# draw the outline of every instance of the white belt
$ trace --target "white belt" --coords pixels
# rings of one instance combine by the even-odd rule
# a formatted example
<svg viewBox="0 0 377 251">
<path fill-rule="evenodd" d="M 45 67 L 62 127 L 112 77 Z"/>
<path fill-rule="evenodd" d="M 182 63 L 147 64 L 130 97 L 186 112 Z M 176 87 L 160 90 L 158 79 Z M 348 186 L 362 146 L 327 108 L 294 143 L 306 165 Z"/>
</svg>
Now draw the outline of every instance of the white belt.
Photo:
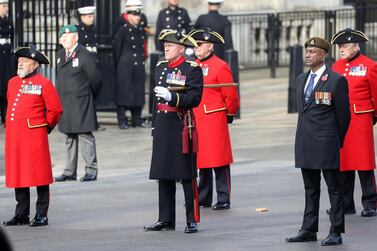
<svg viewBox="0 0 377 251">
<path fill-rule="evenodd" d="M 94 53 L 97 53 L 97 47 L 88 47 L 90 46 L 86 47 L 87 50 Z"/>
<path fill-rule="evenodd" d="M 7 38 L 0 38 L 0 45 L 9 44 L 11 43 L 11 39 Z"/>
</svg>

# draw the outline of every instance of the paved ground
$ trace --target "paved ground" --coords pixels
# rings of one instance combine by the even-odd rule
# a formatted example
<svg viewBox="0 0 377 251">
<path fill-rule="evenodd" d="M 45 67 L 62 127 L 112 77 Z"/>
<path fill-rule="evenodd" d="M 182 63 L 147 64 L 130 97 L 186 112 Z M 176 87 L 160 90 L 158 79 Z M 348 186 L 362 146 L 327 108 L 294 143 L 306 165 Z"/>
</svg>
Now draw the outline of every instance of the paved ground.
<svg viewBox="0 0 377 251">
<path fill-rule="evenodd" d="M 251 71 L 242 73 L 242 119 L 234 122 L 231 126 L 235 163 L 232 167 L 232 210 L 217 212 L 207 208 L 201 211 L 200 233 L 189 235 L 182 233 L 185 225 L 182 188 L 178 185 L 177 196 L 177 221 L 176 232 L 144 233 L 141 227 L 153 223 L 157 218 L 157 183 L 148 180 L 148 175 L 151 152 L 150 129 L 133 129 L 121 131 L 114 126 L 106 125 L 107 130 L 95 133 L 97 142 L 100 173 L 98 181 L 90 183 L 71 182 L 67 183 L 56 183 L 51 186 L 51 205 L 49 213 L 50 225 L 42 228 L 18 227 L 7 227 L 5 230 L 12 241 L 16 251 L 70 251 L 175 250 L 251 250 L 302 251 L 323 250 L 319 242 L 302 244 L 286 244 L 284 240 L 286 236 L 294 234 L 300 226 L 304 203 L 303 186 L 299 170 L 293 167 L 293 145 L 297 114 L 287 114 L 287 80 L 285 72 L 278 72 L 278 79 L 268 79 L 268 71 Z M 368 219 L 355 215 L 346 217 L 346 228 L 347 232 L 344 236 L 344 245 L 327 250 L 375 250 L 377 245 L 376 236 L 377 218 Z M 0 156 L 0 221 L 12 217 L 15 204 L 13 190 L 4 189 L 3 164 L 2 155 Z M 54 175 L 61 174 L 64 164 L 64 137 L 55 130 L 50 137 Z M 326 236 L 329 228 L 329 220 L 324 210 L 330 206 L 324 185 L 320 215 L 320 230 L 318 236 L 320 240 Z M 355 195 L 359 214 L 361 210 L 359 185 L 357 182 Z M 257 207 L 267 207 L 270 211 L 263 213 L 255 212 Z M 112 120 L 109 115 L 101 114 L 101 119 L 105 121 Z M 79 178 L 83 173 L 83 163 L 81 159 L 79 171 Z M 0 128 L 0 142 L 4 141 L 4 131 Z M 35 190 L 32 189 L 32 201 L 35 201 Z M 0 152 L 3 152 L 3 144 L 0 144 Z"/>
</svg>

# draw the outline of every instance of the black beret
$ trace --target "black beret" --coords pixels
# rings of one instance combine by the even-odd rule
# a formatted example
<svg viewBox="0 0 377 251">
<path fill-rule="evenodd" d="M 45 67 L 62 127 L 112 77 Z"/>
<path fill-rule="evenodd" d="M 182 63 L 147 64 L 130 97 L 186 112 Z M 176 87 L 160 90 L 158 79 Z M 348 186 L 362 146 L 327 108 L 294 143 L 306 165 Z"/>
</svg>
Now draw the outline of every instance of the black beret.
<svg viewBox="0 0 377 251">
<path fill-rule="evenodd" d="M 331 44 L 335 44 L 354 43 L 363 42 L 368 41 L 368 37 L 362 32 L 357 30 L 353 30 L 353 29 L 348 28 L 343 30 L 342 30 L 337 33 L 333 36 L 331 40 Z"/>
<path fill-rule="evenodd" d="M 203 28 L 205 29 L 201 29 L 193 30 L 188 34 L 197 41 L 203 41 L 213 43 L 222 43 L 224 44 L 225 42 L 222 36 L 218 33 L 214 31 L 212 31 L 208 28 Z"/>
<path fill-rule="evenodd" d="M 32 59 L 36 61 L 40 64 L 50 64 L 50 61 L 48 57 L 36 49 L 34 45 L 29 46 L 31 47 L 22 47 L 20 46 L 15 49 L 14 50 L 13 52 L 17 58 L 22 57 L 24 57 Z"/>
<path fill-rule="evenodd" d="M 185 33 L 181 30 L 177 30 L 165 29 L 160 32 L 158 39 L 166 42 L 170 42 L 186 46 L 193 47 L 197 47 L 197 43 L 196 42 L 191 36 L 184 34 Z"/>
<path fill-rule="evenodd" d="M 328 51 L 330 47 L 330 43 L 326 40 L 322 38 L 318 37 L 313 37 L 304 43 L 305 47 L 305 48 L 310 47 L 314 47 L 322 49 L 328 52 Z"/>
</svg>

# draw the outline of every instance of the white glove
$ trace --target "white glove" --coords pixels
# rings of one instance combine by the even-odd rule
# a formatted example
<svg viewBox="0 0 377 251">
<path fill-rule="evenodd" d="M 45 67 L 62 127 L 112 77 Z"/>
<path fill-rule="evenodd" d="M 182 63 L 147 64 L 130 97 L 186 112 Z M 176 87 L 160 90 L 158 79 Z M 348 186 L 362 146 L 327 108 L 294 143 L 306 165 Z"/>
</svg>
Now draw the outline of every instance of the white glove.
<svg viewBox="0 0 377 251">
<path fill-rule="evenodd" d="M 154 92 L 156 93 L 156 97 L 160 97 L 164 99 L 168 102 L 171 101 L 171 95 L 170 91 L 166 88 L 164 87 L 158 86 L 154 88 Z"/>
</svg>

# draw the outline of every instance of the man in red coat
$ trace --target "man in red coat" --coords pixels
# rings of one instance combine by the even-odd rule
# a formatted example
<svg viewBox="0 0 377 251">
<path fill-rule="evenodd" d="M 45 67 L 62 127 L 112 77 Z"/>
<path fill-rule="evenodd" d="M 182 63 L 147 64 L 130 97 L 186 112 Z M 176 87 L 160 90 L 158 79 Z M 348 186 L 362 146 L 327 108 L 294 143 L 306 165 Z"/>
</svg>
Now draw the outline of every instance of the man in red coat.
<svg viewBox="0 0 377 251">
<path fill-rule="evenodd" d="M 6 226 L 28 224 L 31 226 L 42 226 L 48 224 L 47 212 L 49 205 L 49 185 L 53 182 L 51 162 L 48 139 L 48 134 L 55 126 L 58 122 L 62 112 L 62 108 L 59 97 L 51 81 L 39 74 L 37 70 L 40 64 L 50 64 L 49 59 L 43 54 L 35 49 L 35 45 L 30 47 L 19 47 L 15 49 L 14 53 L 18 60 L 18 66 L 17 75 L 10 80 L 8 86 L 7 99 L 8 103 L 5 134 L 5 151 L 6 187 L 11 188 L 15 188 L 15 197 L 17 204 L 14 217 L 3 223 Z M 29 187 L 37 186 L 37 191 L 38 197 L 36 205 L 36 214 L 34 219 L 29 223 L 30 203 L 30 191 Z"/>
<path fill-rule="evenodd" d="M 363 32 L 350 29 L 346 29 L 339 32 L 333 36 L 331 43 L 338 45 L 340 59 L 333 66 L 333 70 L 347 78 L 349 88 L 349 92 L 351 116 L 351 121 L 343 146 L 340 153 L 340 165 L 342 184 L 342 189 L 344 200 L 344 210 L 345 214 L 356 214 L 353 196 L 354 191 L 355 173 L 356 169 L 359 175 L 362 192 L 362 200 L 363 210 L 360 215 L 364 217 L 376 216 L 376 208 L 377 194 L 374 170 L 376 168 L 373 131 L 373 122 L 377 115 L 377 65 L 374 61 L 360 53 L 359 42 L 364 42 L 369 40 Z"/>
<path fill-rule="evenodd" d="M 231 123 L 239 108 L 239 99 L 237 90 L 233 83 L 232 73 L 228 64 L 213 54 L 214 46 L 215 43 L 224 43 L 223 38 L 217 33 L 206 28 L 192 31 L 190 34 L 197 42 L 199 46 L 195 48 L 195 54 L 197 58 L 197 62 L 202 69 L 204 78 L 204 87 L 202 99 L 200 105 L 193 110 L 197 121 L 199 149 L 197 157 L 197 166 L 200 170 L 199 197 L 199 202 L 202 207 L 211 207 L 212 204 L 213 182 L 212 170 L 214 170 L 216 179 L 217 202 L 213 207 L 214 210 L 230 209 L 231 182 L 230 175 L 230 164 L 233 162 L 231 144 L 228 127 L 228 123 Z"/>
</svg>

